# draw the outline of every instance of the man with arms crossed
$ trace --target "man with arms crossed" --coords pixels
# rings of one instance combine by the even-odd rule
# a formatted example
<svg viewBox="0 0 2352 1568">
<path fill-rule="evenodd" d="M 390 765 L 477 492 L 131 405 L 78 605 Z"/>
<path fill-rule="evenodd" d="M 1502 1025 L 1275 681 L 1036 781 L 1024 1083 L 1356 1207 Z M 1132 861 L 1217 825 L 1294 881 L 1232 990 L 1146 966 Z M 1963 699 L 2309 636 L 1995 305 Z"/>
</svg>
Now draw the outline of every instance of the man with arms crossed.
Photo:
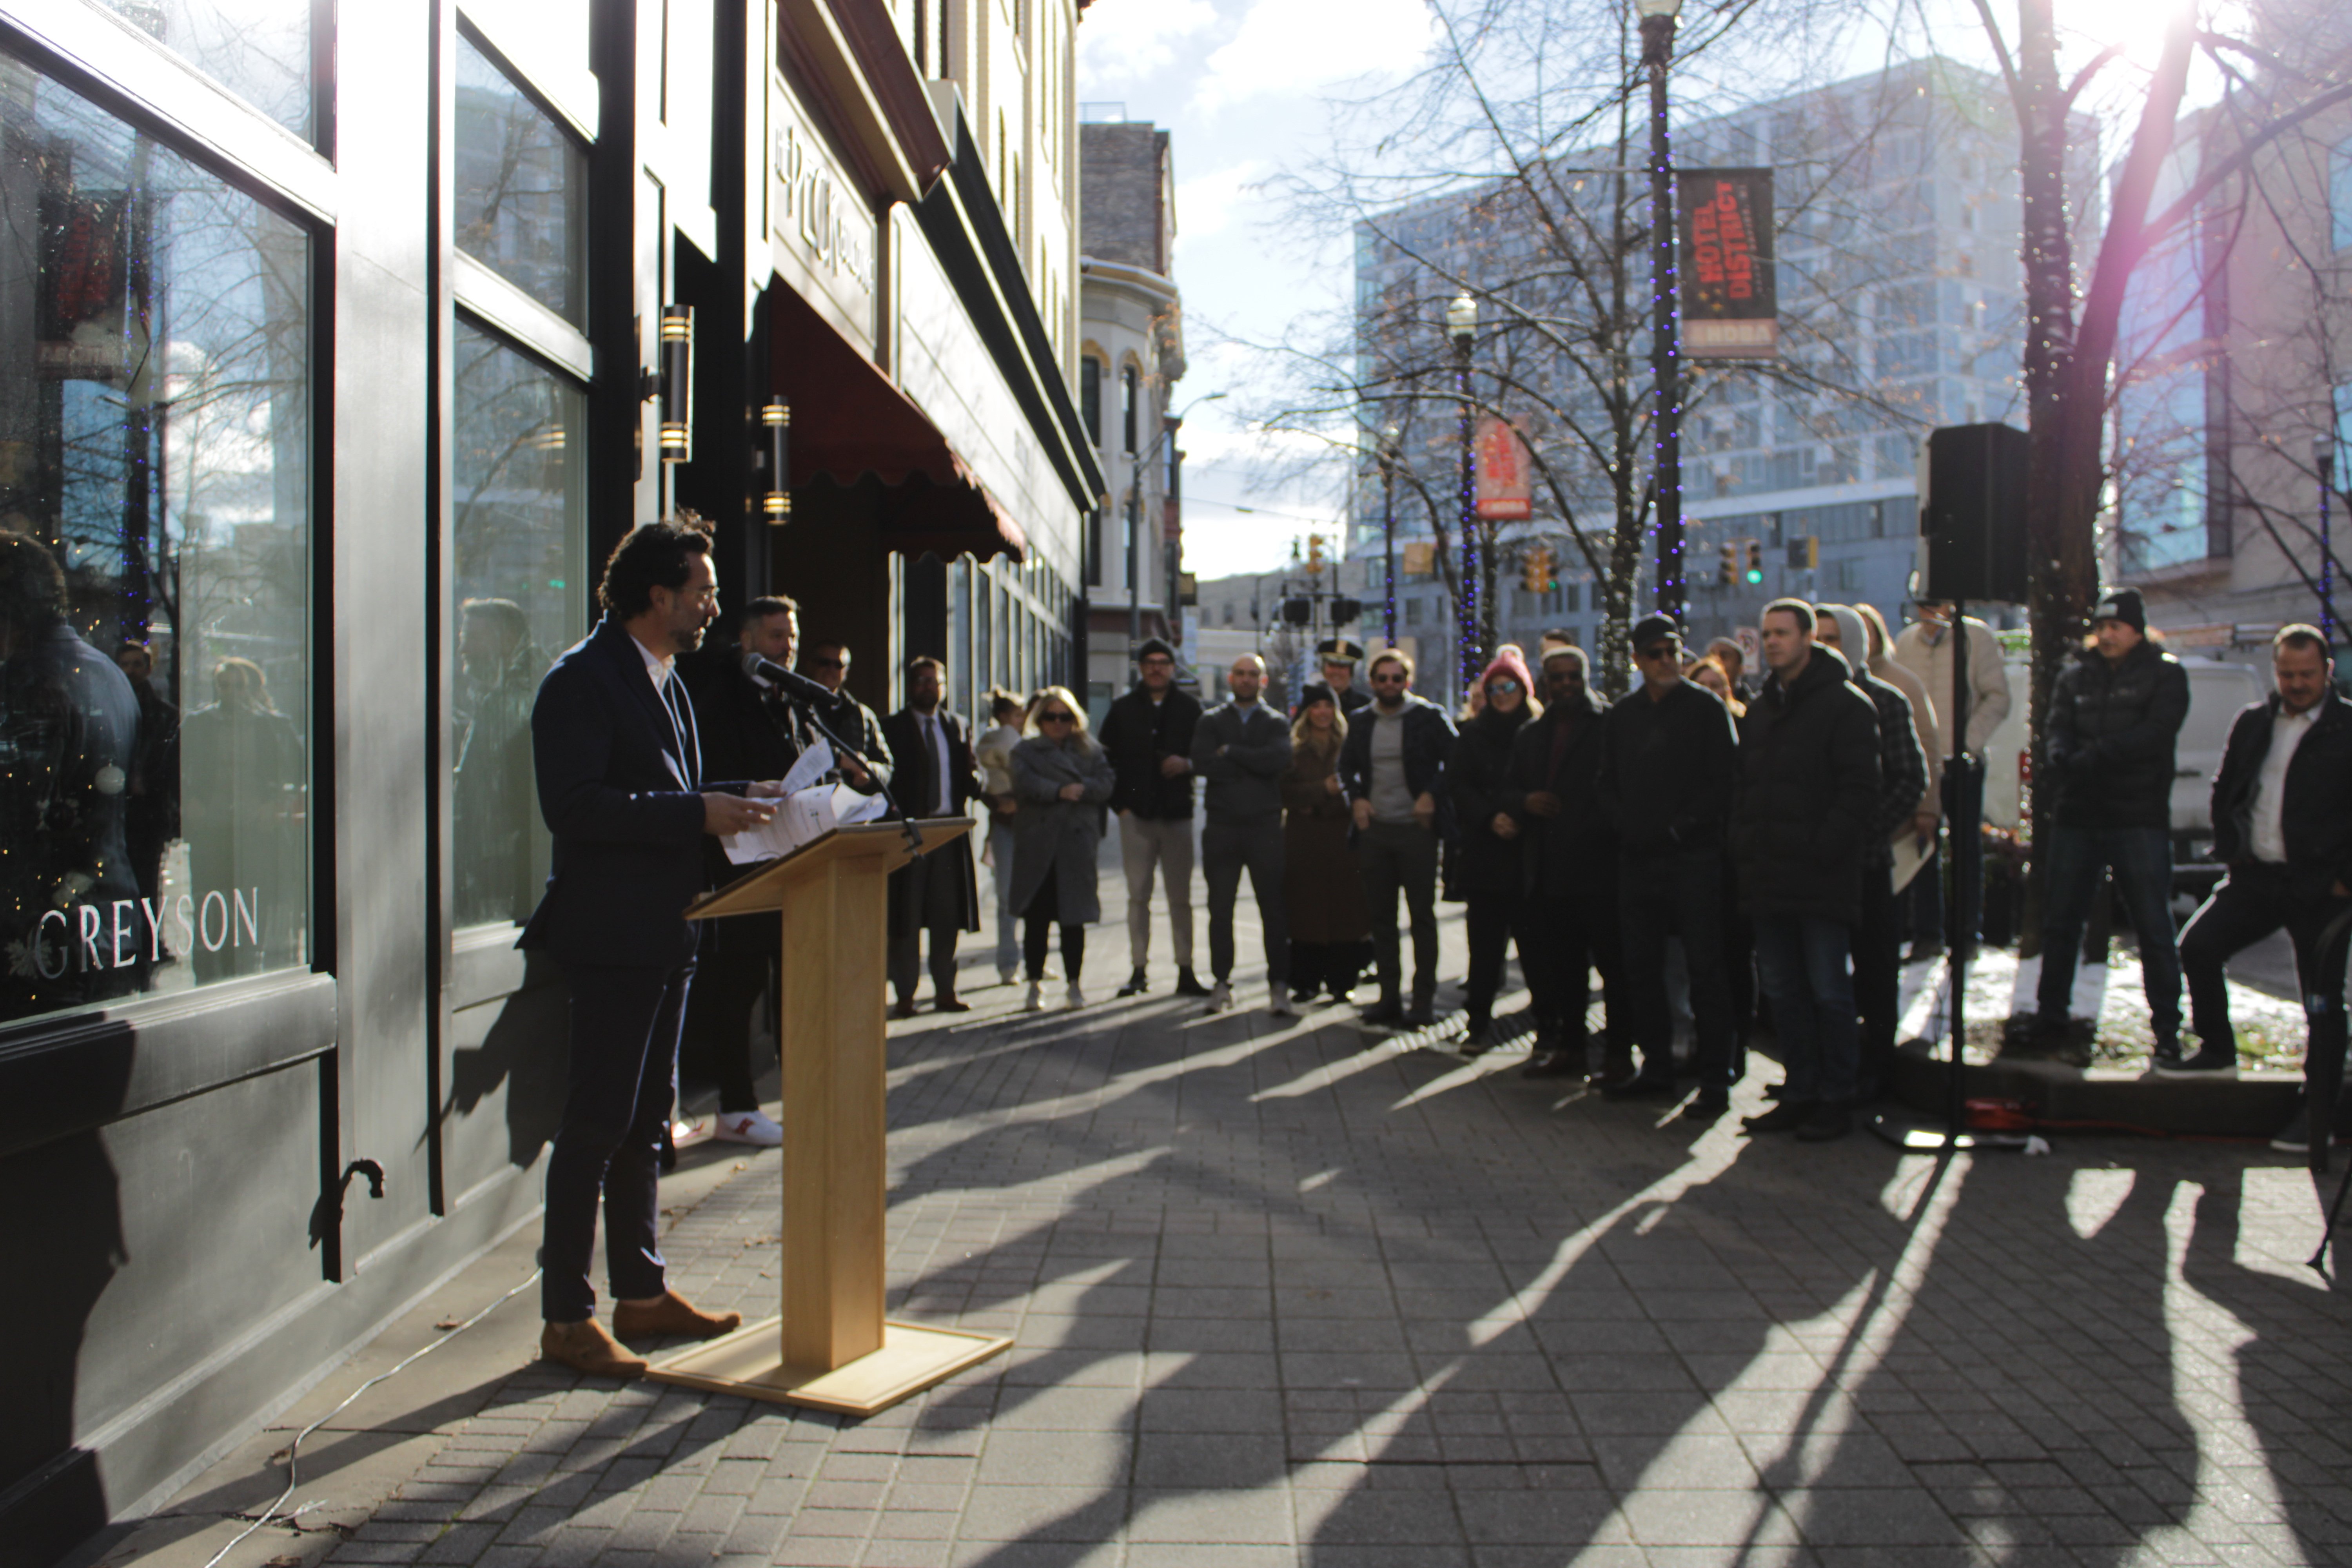
<svg viewBox="0 0 2352 1568">
<path fill-rule="evenodd" d="M 1128 915 L 1132 972 L 1119 996 L 1144 994 L 1155 870 L 1167 889 L 1179 996 L 1207 996 L 1193 973 L 1192 874 L 1193 770 L 1191 751 L 1202 708 L 1197 698 L 1174 687 L 1175 652 L 1169 643 L 1152 637 L 1137 648 L 1138 685 L 1111 703 L 1098 738 L 1114 768 L 1115 786 L 1110 804 L 1118 819 L 1122 863 L 1128 891 Z"/>
<path fill-rule="evenodd" d="M 562 963 L 571 992 L 569 1082 L 563 1119 L 548 1163 L 542 1255 L 542 1356 L 583 1372 L 628 1378 L 646 1369 L 596 1321 L 588 1272 L 601 1197 L 615 1334 L 709 1338 L 740 1326 L 740 1313 L 704 1314 L 667 1287 L 658 1240 L 657 1165 L 661 1135 L 671 1108 L 680 1028 L 694 967 L 697 931 L 681 911 L 706 887 L 701 837 L 740 833 L 771 818 L 775 784 L 704 784 L 694 716 L 673 665 L 698 647 L 719 609 L 708 535 L 696 527 L 667 521 L 634 529 L 610 556 L 597 595 L 605 614 L 587 638 L 562 655 L 542 680 L 530 719 L 540 809 L 554 837 L 547 890 L 518 945 L 551 952 Z"/>
<path fill-rule="evenodd" d="M 1364 1021 L 1387 1026 L 1425 1026 L 1433 1023 L 1437 946 L 1435 910 L 1442 805 L 1448 804 L 1445 776 L 1455 736 L 1454 725 L 1437 706 L 1412 694 L 1412 662 L 1402 652 L 1388 648 L 1374 656 L 1368 669 L 1374 701 L 1353 720 L 1340 755 L 1339 774 L 1352 802 L 1359 860 L 1370 912 L 1381 996 Z M 1400 890 L 1405 898 L 1413 951 L 1413 976 L 1409 1008 L 1402 1001 L 1402 954 L 1395 906 Z"/>
<path fill-rule="evenodd" d="M 1259 910 L 1270 986 L 1268 1011 L 1278 1017 L 1296 1016 L 1287 994 L 1288 939 L 1283 895 L 1283 842 L 1279 778 L 1292 758 L 1289 725 L 1259 700 L 1266 671 L 1256 655 L 1245 655 L 1234 661 L 1227 676 L 1232 699 L 1203 714 L 1193 730 L 1192 767 L 1207 784 L 1202 850 L 1209 900 L 1209 927 L 1213 984 L 1207 1010 L 1222 1012 L 1232 1007 L 1231 974 L 1235 960 L 1234 916 L 1242 872 L 1247 869 Z"/>
</svg>

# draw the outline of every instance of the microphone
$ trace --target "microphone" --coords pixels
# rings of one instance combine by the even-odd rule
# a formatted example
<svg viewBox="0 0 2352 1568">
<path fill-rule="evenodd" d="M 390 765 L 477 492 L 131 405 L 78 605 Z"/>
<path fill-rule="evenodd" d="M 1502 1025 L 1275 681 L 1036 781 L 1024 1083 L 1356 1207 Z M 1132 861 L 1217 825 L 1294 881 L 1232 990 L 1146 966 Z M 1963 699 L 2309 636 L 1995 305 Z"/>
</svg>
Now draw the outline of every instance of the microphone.
<svg viewBox="0 0 2352 1568">
<path fill-rule="evenodd" d="M 743 658 L 747 671 L 771 683 L 790 698 L 816 707 L 828 713 L 838 715 L 850 711 L 846 694 L 834 692 L 816 680 L 754 654 L 746 654 Z"/>
</svg>

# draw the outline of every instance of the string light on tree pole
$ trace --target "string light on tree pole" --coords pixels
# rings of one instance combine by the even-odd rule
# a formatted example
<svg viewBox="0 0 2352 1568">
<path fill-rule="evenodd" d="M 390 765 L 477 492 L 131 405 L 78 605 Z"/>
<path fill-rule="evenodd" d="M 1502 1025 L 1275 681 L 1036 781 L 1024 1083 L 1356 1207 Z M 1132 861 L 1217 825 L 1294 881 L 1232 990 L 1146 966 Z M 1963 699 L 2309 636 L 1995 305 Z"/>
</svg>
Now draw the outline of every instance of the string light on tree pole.
<svg viewBox="0 0 2352 1568">
<path fill-rule="evenodd" d="M 1476 536 L 1477 527 L 1471 382 L 1471 361 L 1478 318 L 1477 301 L 1465 290 L 1457 294 L 1445 310 L 1446 329 L 1455 349 L 1459 408 L 1460 471 L 1459 476 L 1459 591 L 1457 595 L 1457 686 L 1465 697 L 1484 664 L 1478 634 L 1479 542 Z"/>
<path fill-rule="evenodd" d="M 1659 612 L 1680 620 L 1686 607 L 1679 430 L 1680 405 L 1676 234 L 1667 82 L 1681 0 L 1636 0 L 1643 67 L 1648 74 L 1651 102 L 1651 171 L 1654 311 L 1653 355 L 1655 404 L 1654 419 L 1656 522 L 1657 601 Z"/>
<path fill-rule="evenodd" d="M 1401 431 L 1392 422 L 1383 426 L 1376 453 L 1382 485 L 1383 584 L 1383 644 L 1393 647 L 1396 637 L 1396 565 L 1393 488 L 1396 469 L 1401 459 Z"/>
</svg>

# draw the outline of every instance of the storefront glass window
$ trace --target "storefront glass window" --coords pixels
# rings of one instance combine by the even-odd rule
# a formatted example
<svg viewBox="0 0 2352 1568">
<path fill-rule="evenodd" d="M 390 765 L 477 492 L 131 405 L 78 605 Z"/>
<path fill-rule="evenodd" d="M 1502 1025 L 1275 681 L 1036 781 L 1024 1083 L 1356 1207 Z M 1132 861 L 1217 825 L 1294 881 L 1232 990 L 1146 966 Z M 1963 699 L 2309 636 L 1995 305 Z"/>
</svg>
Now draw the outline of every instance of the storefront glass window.
<svg viewBox="0 0 2352 1568">
<path fill-rule="evenodd" d="M 457 40 L 455 240 L 459 248 L 575 325 L 585 325 L 584 258 L 586 157 L 579 144 L 462 34 Z"/>
<path fill-rule="evenodd" d="M 308 963 L 310 923 L 310 239 L 307 232 L 46 78 L 0 59 L 0 209 L 9 242 L 0 255 L 0 1022 Z"/>
<path fill-rule="evenodd" d="M 548 872 L 549 842 L 534 798 L 530 717 L 539 681 L 556 655 L 583 635 L 585 395 L 578 386 L 461 319 L 456 323 L 453 408 L 453 521 L 457 658 L 447 753 L 451 760 L 455 923 L 459 927 L 526 921 L 537 902 Z"/>
<path fill-rule="evenodd" d="M 315 142 L 313 58 L 313 0 L 99 0 L 104 7 L 152 37 L 215 81 L 242 98 L 305 141 Z"/>
</svg>

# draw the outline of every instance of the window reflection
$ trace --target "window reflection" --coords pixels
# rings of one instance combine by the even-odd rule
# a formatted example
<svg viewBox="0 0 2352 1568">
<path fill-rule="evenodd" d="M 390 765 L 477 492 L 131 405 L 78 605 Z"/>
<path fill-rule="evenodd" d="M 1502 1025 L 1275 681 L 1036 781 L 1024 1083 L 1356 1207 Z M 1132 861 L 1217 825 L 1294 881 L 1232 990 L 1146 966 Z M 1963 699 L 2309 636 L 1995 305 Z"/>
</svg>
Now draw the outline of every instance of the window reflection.
<svg viewBox="0 0 2352 1568">
<path fill-rule="evenodd" d="M 44 77 L 0 61 L 0 1023 L 150 990 L 171 990 L 307 963 L 310 505 L 309 239 L 303 231 Z"/>
<path fill-rule="evenodd" d="M 102 5 L 156 40 L 223 87 L 238 95 L 307 142 L 315 142 L 312 0 L 98 0 Z"/>
<path fill-rule="evenodd" d="M 455 237 L 457 247 L 576 325 L 584 325 L 585 154 L 570 135 L 520 90 L 472 41 L 461 34 L 457 41 Z"/>
<path fill-rule="evenodd" d="M 457 324 L 453 425 L 455 588 L 459 607 L 451 738 L 455 922 L 459 926 L 525 921 L 536 904 L 548 870 L 549 840 L 536 808 L 529 723 L 538 683 L 555 655 L 584 634 L 581 574 L 584 554 L 584 395 L 578 387 L 461 319 Z"/>
</svg>

